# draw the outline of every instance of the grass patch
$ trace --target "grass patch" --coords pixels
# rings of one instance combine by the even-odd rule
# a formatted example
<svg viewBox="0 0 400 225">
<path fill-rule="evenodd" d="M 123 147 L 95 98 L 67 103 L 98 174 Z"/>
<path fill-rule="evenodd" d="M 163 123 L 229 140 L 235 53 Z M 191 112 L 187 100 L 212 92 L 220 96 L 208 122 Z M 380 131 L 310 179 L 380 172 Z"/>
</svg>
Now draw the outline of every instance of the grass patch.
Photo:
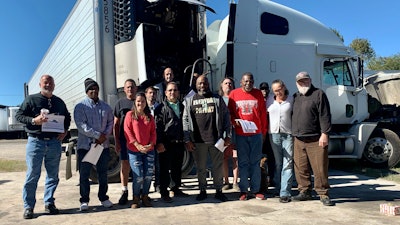
<svg viewBox="0 0 400 225">
<path fill-rule="evenodd" d="M 351 159 L 330 159 L 330 168 L 333 169 L 345 171 L 351 173 L 363 175 L 375 178 L 382 178 L 386 180 L 393 181 L 399 184 L 400 184 L 400 165 L 397 165 L 397 167 L 391 169 L 375 168 L 368 167 L 362 164 L 359 160 Z"/>
<path fill-rule="evenodd" d="M 18 172 L 25 171 L 26 169 L 26 165 L 25 161 L 12 160 L 4 159 L 0 158 L 0 172 Z"/>
</svg>

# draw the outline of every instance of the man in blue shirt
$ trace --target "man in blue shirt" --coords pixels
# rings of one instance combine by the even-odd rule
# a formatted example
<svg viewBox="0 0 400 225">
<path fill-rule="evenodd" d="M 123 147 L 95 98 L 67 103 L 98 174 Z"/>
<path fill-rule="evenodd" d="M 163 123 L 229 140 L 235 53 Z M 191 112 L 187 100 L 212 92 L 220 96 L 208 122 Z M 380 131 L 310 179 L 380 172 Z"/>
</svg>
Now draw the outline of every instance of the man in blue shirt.
<svg viewBox="0 0 400 225">
<path fill-rule="evenodd" d="M 98 97 L 99 91 L 99 85 L 92 79 L 89 78 L 85 80 L 85 89 L 87 97 L 75 106 L 74 115 L 75 122 L 78 130 L 78 139 L 77 146 L 80 175 L 80 204 L 81 202 L 80 211 L 87 211 L 89 202 L 90 188 L 89 178 L 92 165 L 91 163 L 82 161 L 84 157 L 90 149 L 92 144 L 98 145 L 102 145 L 104 148 L 96 165 L 95 164 L 98 177 L 99 187 L 98 196 L 101 203 L 104 207 L 108 208 L 114 206 L 107 194 L 108 187 L 107 174 L 108 164 L 110 156 L 109 151 L 109 143 L 108 136 L 111 135 L 113 128 L 113 113 L 112 108 Z"/>
</svg>

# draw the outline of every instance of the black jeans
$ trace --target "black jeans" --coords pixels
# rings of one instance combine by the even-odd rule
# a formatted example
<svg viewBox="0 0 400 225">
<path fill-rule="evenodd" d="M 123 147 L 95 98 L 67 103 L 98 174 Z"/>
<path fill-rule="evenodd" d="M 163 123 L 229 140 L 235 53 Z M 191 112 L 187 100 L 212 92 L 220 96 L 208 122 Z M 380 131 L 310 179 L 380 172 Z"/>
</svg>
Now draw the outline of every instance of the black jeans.
<svg viewBox="0 0 400 225">
<path fill-rule="evenodd" d="M 160 185 L 160 195 L 165 196 L 169 194 L 167 189 L 170 185 L 171 189 L 178 188 L 181 186 L 181 175 L 184 152 L 185 150 L 183 142 L 178 143 L 164 143 L 164 148 L 165 146 L 166 151 L 162 153 L 158 153 L 159 159 L 159 165 L 160 173 L 159 177 Z"/>
</svg>

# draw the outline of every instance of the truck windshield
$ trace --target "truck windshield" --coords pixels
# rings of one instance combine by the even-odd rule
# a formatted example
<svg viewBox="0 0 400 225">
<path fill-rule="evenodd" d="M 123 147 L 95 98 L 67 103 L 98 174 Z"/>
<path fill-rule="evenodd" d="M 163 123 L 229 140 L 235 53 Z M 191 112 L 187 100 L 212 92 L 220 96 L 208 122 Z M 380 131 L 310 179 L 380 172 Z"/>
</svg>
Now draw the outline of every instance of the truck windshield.
<svg viewBox="0 0 400 225">
<path fill-rule="evenodd" d="M 323 81 L 325 85 L 338 85 L 349 86 L 353 86 L 353 81 L 349 67 L 347 63 L 347 61 L 334 61 L 330 60 L 324 62 L 323 79 Z"/>
</svg>

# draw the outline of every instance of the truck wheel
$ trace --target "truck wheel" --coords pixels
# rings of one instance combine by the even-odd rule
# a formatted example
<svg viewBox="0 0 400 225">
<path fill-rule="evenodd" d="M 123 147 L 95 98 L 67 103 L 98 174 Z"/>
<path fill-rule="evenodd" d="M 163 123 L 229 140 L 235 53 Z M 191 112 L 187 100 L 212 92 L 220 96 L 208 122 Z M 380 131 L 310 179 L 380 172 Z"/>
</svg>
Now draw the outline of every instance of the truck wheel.
<svg viewBox="0 0 400 225">
<path fill-rule="evenodd" d="M 107 173 L 108 181 L 109 183 L 120 182 L 120 173 L 121 163 L 119 157 L 120 156 L 116 153 L 114 144 L 111 144 L 110 142 L 110 159 L 108 165 L 108 169 Z M 98 183 L 97 173 L 96 168 L 94 165 L 90 173 L 90 178 L 92 182 L 97 183 Z"/>
<path fill-rule="evenodd" d="M 182 166 L 182 172 L 181 176 L 183 177 L 186 177 L 193 169 L 194 165 L 194 161 L 193 156 L 191 152 L 185 150 L 184 152 L 184 156 Z"/>
<path fill-rule="evenodd" d="M 363 155 L 363 160 L 369 165 L 373 167 L 382 168 L 390 168 L 394 167 L 399 163 L 400 159 L 400 139 L 398 135 L 394 132 L 390 130 L 386 129 L 378 129 L 373 132 L 368 141 L 364 150 Z"/>
</svg>

